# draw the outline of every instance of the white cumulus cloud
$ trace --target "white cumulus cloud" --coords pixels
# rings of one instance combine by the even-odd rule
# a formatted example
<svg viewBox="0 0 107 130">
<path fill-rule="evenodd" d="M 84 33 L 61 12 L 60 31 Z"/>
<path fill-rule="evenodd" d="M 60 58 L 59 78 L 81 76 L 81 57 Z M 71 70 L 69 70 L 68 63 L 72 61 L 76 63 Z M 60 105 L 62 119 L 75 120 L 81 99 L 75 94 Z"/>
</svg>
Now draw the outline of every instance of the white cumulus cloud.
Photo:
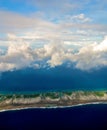
<svg viewBox="0 0 107 130">
<path fill-rule="evenodd" d="M 2 72 L 16 69 L 20 69 L 28 67 L 33 67 L 37 69 L 41 67 L 43 67 L 48 64 L 50 67 L 54 67 L 60 65 L 61 65 L 65 62 L 68 61 L 75 64 L 75 67 L 79 69 L 89 71 L 89 70 L 98 68 L 102 67 L 107 66 L 107 37 L 105 37 L 103 41 L 100 43 L 95 43 L 85 46 L 83 46 L 76 51 L 72 48 L 67 48 L 64 44 L 60 43 L 61 42 L 47 44 L 40 48 L 32 49 L 30 46 L 30 44 L 24 43 L 23 40 L 18 43 L 17 42 L 13 44 L 11 43 L 7 50 L 5 54 L 0 55 L 0 71 Z M 45 64 L 43 66 L 39 64 L 42 62 Z"/>
</svg>

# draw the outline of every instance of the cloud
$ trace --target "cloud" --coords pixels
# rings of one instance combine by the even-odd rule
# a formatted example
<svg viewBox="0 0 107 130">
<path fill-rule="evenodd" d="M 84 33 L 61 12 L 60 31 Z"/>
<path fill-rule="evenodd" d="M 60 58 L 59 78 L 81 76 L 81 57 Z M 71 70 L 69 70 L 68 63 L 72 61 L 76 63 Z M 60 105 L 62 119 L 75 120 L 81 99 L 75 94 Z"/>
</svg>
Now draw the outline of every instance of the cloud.
<svg viewBox="0 0 107 130">
<path fill-rule="evenodd" d="M 54 21 L 49 21 L 49 19 L 42 18 L 35 14 L 36 15 L 28 15 L 30 16 L 19 14 L 14 12 L 8 11 L 0 11 L 0 18 L 1 16 L 0 23 L 0 34 L 4 35 L 5 33 L 4 40 L 0 38 L 0 45 L 3 46 L 4 46 L 8 45 L 11 41 L 15 40 L 15 36 L 20 39 L 21 38 L 25 40 L 27 42 L 35 44 L 35 45 L 32 46 L 39 46 L 39 44 L 43 45 L 47 43 L 53 42 L 57 40 L 64 43 L 66 41 L 72 44 L 79 45 L 82 43 L 81 45 L 87 44 L 90 40 L 90 44 L 91 43 L 97 39 L 99 40 L 100 39 L 107 33 L 107 27 L 105 23 L 105 25 L 99 24 L 93 24 L 88 16 L 82 13 L 77 15 L 72 15 L 62 16 L 63 19 L 61 21 L 60 17 L 56 22 Z M 84 41 L 88 41 L 87 43 Z M 9 35 L 8 36 L 8 37 L 5 36 Z"/>
<path fill-rule="evenodd" d="M 41 11 L 52 15 L 53 14 L 57 15 L 57 12 L 59 14 L 63 13 L 64 14 L 69 11 L 76 9 L 77 9 L 77 6 L 79 9 L 79 4 L 74 1 L 68 0 L 53 0 L 55 1 L 51 0 L 44 0 L 46 1 L 42 0 L 32 0 L 28 1 L 30 0 L 25 0 L 28 5 L 32 5 L 32 6 L 36 7 Z"/>
<path fill-rule="evenodd" d="M 0 18 L 1 16 L 0 23 L 0 28 L 1 28 L 0 32 L 8 32 L 6 33 L 12 32 L 10 33 L 15 32 L 19 33 L 18 32 L 27 30 L 37 28 L 47 27 L 52 28 L 54 27 L 54 24 L 45 20 L 41 19 L 37 17 L 30 17 L 29 15 L 29 17 L 16 13 L 8 11 L 0 11 Z"/>
<path fill-rule="evenodd" d="M 77 54 L 75 55 L 76 67 L 77 68 L 81 69 L 82 70 L 88 70 L 97 68 L 107 66 L 107 56 L 106 58 L 107 52 L 107 37 L 105 37 L 105 39 L 100 43 L 99 44 L 97 43 L 92 44 L 81 48 Z"/>
<path fill-rule="evenodd" d="M 17 36 L 15 34 L 9 33 L 8 32 L 7 36 L 9 40 L 13 40 L 17 39 Z"/>
<path fill-rule="evenodd" d="M 6 63 L 0 63 L 0 71 L 3 72 L 8 71 L 12 71 L 15 67 L 15 65 L 14 64 Z"/>
<path fill-rule="evenodd" d="M 5 71 L 17 69 L 21 69 L 27 67 L 32 67 L 39 68 L 44 66 L 40 65 L 43 60 L 46 65 L 48 64 L 51 68 L 62 64 L 67 61 L 74 63 L 76 68 L 83 70 L 88 70 L 101 67 L 107 65 L 106 61 L 107 47 L 107 38 L 100 42 L 103 36 L 107 34 L 107 24 L 102 24 L 98 20 L 96 23 L 96 17 L 103 18 L 100 15 L 96 16 L 96 13 L 94 13 L 93 9 L 97 11 L 98 5 L 92 5 L 92 0 L 81 0 L 77 1 L 73 0 L 31 0 L 32 1 L 26 0 L 25 1 L 19 0 L 14 1 L 21 2 L 25 2 L 28 7 L 34 6 L 36 11 L 31 13 L 26 14 L 19 12 L 15 12 L 0 10 L 0 34 L 2 34 L 0 40 L 0 47 L 2 47 L 0 51 L 0 71 Z M 106 11 L 104 10 L 105 14 L 101 12 L 102 8 L 99 12 L 103 14 L 105 18 Z M 95 3 L 101 3 L 100 0 L 95 0 Z M 6 48 L 5 53 L 2 49 L 4 45 Z M 83 11 L 87 8 L 86 12 Z M 100 21 L 104 21 L 102 18 Z M 105 6 L 103 4 L 101 7 Z M 92 13 L 89 12 L 92 11 Z"/>
<path fill-rule="evenodd" d="M 107 50 L 107 35 L 102 42 L 98 45 L 94 47 L 94 51 L 98 51 L 102 52 L 102 51 L 106 52 Z"/>
<path fill-rule="evenodd" d="M 36 68 L 36 69 L 47 65 L 51 67 L 53 67 L 61 65 L 65 62 L 68 61 L 74 64 L 76 68 L 87 71 L 98 68 L 102 67 L 107 66 L 107 37 L 105 37 L 103 41 L 100 43 L 94 43 L 87 46 L 81 47 L 78 51 L 74 52 L 76 51 L 72 48 L 68 48 L 61 43 L 52 43 L 42 46 L 44 47 L 33 49 L 27 43 L 21 44 L 23 43 L 15 44 L 10 44 L 10 45 L 7 51 L 4 55 L 0 55 L 0 71 L 2 72 L 10 70 L 26 68 L 27 67 L 32 67 Z M 42 62 L 43 64 L 43 65 L 41 64 Z"/>
<path fill-rule="evenodd" d="M 23 68 L 28 67 L 33 60 L 33 56 L 32 54 L 33 52 L 30 47 L 26 44 L 21 45 L 23 44 L 11 44 L 8 49 L 5 55 L 0 56 L 0 71 L 5 71 L 15 69 L 19 69 Z"/>
<path fill-rule="evenodd" d="M 3 55 L 4 52 L 1 48 L 0 51 L 0 55 Z"/>
<path fill-rule="evenodd" d="M 81 14 L 70 16 L 71 15 L 66 16 L 68 20 L 69 18 L 69 21 L 75 23 L 75 22 L 78 23 L 84 23 L 91 22 L 93 20 L 90 18 L 85 16 L 85 14 L 81 13 Z"/>
</svg>

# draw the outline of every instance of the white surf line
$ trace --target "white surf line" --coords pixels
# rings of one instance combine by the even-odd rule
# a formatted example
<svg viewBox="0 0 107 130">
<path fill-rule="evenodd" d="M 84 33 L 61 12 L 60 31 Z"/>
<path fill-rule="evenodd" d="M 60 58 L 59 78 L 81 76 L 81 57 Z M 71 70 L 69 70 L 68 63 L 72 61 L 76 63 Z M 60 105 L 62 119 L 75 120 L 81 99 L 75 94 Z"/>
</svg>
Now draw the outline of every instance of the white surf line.
<svg viewBox="0 0 107 130">
<path fill-rule="evenodd" d="M 98 104 L 107 104 L 107 102 L 94 102 L 90 103 L 86 103 L 74 105 L 66 106 L 59 106 L 45 107 L 24 107 L 20 108 L 6 109 L 0 110 L 0 112 L 13 111 L 22 110 L 26 109 L 24 110 L 29 109 L 51 109 L 64 108 L 69 108 L 81 106 L 85 105 Z"/>
</svg>

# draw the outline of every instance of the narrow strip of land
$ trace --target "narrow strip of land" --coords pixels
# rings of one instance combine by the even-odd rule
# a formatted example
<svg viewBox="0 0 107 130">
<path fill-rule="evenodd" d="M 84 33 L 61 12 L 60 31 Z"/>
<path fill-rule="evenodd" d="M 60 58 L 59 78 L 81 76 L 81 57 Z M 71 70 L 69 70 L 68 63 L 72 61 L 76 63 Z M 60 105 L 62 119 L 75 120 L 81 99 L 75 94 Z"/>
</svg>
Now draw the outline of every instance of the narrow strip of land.
<svg viewBox="0 0 107 130">
<path fill-rule="evenodd" d="M 107 92 L 105 91 L 77 91 L 73 92 L 50 92 L 44 93 L 28 94 L 0 94 L 0 110 L 15 109 L 19 108 L 34 107 L 51 107 L 66 106 L 70 106 L 75 105 L 88 103 L 101 102 L 107 102 Z"/>
</svg>

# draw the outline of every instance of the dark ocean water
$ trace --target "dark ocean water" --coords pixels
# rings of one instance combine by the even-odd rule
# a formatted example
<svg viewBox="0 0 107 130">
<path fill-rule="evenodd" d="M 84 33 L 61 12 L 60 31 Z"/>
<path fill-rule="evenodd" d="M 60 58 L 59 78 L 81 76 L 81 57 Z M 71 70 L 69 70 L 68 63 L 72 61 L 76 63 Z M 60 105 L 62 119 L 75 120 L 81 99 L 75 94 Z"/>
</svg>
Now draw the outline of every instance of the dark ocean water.
<svg viewBox="0 0 107 130">
<path fill-rule="evenodd" d="M 58 67 L 47 69 L 32 69 L 30 68 L 8 72 L 3 72 L 0 78 L 0 93 L 30 93 L 52 91 L 85 90 L 107 90 L 107 68 L 103 68 L 98 70 L 94 70 L 90 72 L 82 71 L 76 69 L 70 68 L 68 68 L 64 66 L 60 66 Z M 107 104 L 99 104 L 94 105 L 87 105 L 75 107 L 68 108 L 46 109 L 33 109 L 10 111 L 4 112 L 0 112 L 0 130 L 33 130 L 31 129 L 38 130 L 43 130 L 47 129 L 52 130 L 52 129 L 57 130 L 64 130 L 62 129 L 69 130 L 78 130 L 83 129 L 88 130 L 99 130 L 97 129 L 103 130 L 103 129 L 107 130 Z"/>
<path fill-rule="evenodd" d="M 68 68 L 63 65 L 58 67 L 47 69 L 46 68 L 38 69 L 26 68 L 28 69 L 19 70 L 8 72 L 6 72 L 2 73 L 0 80 L 0 92 L 14 92 L 12 93 L 21 92 L 19 93 L 28 92 L 35 92 L 56 91 L 75 90 L 107 90 L 107 68 L 103 68 L 98 70 L 94 70 L 90 72 L 85 71 L 81 71 L 73 68 Z"/>
<path fill-rule="evenodd" d="M 12 111 L 0 112 L 0 130 L 43 130 L 47 129 L 52 130 L 64 130 L 62 129 L 69 130 L 78 130 L 82 129 L 89 130 L 103 130 L 103 129 L 107 130 L 107 104 L 92 104 L 90 105 L 86 105 L 73 107 L 67 108 L 62 108 L 42 109 L 38 108 L 32 109 L 18 110 Z"/>
</svg>

